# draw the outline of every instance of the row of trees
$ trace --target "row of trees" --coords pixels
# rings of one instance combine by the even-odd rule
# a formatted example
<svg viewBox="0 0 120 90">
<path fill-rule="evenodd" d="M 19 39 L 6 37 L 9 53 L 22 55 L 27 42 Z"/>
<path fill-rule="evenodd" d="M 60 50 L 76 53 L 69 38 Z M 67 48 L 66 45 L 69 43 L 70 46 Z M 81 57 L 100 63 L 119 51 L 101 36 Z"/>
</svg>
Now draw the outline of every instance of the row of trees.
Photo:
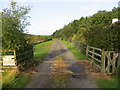
<svg viewBox="0 0 120 90">
<path fill-rule="evenodd" d="M 116 24 L 111 25 L 113 17 L 114 18 L 118 18 L 118 12 L 120 9 L 120 8 L 113 8 L 112 11 L 108 11 L 102 10 L 104 11 L 99 11 L 93 15 L 88 17 L 82 17 L 78 20 L 75 20 L 67 25 L 65 25 L 62 29 L 58 30 L 57 31 L 53 33 L 53 37 L 55 38 L 59 38 L 67 40 L 79 40 L 80 42 L 84 42 L 92 46 L 99 47 L 97 48 L 102 48 L 106 50 L 118 50 L 119 35 L 118 35 L 120 27 L 119 28 L 119 23 L 114 23 Z"/>
</svg>

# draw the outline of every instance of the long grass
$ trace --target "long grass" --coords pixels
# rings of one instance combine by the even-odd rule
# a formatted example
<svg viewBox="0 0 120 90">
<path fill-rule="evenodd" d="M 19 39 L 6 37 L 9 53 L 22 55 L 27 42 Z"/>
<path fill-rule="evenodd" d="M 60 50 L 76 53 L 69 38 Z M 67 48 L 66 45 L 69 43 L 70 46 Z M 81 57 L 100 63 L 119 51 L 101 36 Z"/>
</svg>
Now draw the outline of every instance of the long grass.
<svg viewBox="0 0 120 90">
<path fill-rule="evenodd" d="M 13 74 L 11 77 L 7 78 L 8 81 L 2 84 L 2 88 L 4 89 L 17 88 L 24 88 L 26 86 L 30 79 L 30 75 L 26 75 L 22 74 L 17 75 Z M 10 73 L 9 71 L 8 73 Z"/>
<path fill-rule="evenodd" d="M 76 58 L 76 59 L 81 60 L 87 59 L 86 58 L 86 57 L 81 51 L 77 49 L 72 45 L 68 42 L 67 41 L 63 41 L 69 49 L 74 55 Z"/>
</svg>

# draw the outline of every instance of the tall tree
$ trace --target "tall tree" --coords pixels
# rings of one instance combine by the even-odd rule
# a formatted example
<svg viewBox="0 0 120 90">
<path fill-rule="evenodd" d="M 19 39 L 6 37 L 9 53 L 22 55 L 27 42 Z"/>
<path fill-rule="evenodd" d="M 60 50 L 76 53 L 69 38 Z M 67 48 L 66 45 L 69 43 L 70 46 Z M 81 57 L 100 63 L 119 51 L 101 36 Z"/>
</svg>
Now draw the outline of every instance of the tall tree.
<svg viewBox="0 0 120 90">
<path fill-rule="evenodd" d="M 6 8 L 3 10 L 2 17 L 2 43 L 3 49 L 18 49 L 26 47 L 28 45 L 27 41 L 24 37 L 24 32 L 26 28 L 27 25 L 29 25 L 29 21 L 28 23 L 27 20 L 28 16 L 27 15 L 30 10 L 30 7 L 29 6 L 25 7 L 17 4 L 16 2 L 12 1 L 10 5 L 11 5 L 10 8 Z"/>
</svg>

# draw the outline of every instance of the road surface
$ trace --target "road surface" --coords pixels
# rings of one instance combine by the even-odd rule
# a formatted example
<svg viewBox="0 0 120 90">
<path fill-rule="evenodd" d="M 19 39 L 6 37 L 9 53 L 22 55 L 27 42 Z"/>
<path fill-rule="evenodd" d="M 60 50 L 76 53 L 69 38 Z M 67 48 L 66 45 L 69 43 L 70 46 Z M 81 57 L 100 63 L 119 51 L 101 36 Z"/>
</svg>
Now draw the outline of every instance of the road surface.
<svg viewBox="0 0 120 90">
<path fill-rule="evenodd" d="M 70 78 L 59 87 L 62 88 L 97 88 L 97 87 L 93 80 L 85 71 L 84 67 L 81 63 L 77 61 L 73 55 L 69 50 L 64 43 L 59 40 L 54 40 L 54 42 L 51 49 L 48 53 L 48 54 L 45 59 L 44 62 L 40 63 L 36 68 L 36 73 L 35 73 L 31 75 L 31 79 L 29 83 L 26 88 L 54 88 L 54 82 L 55 84 L 52 74 L 53 71 L 51 67 L 54 63 L 55 58 L 58 56 L 62 56 L 64 58 L 64 62 L 70 66 L 66 68 L 65 69 L 72 72 L 74 72 L 67 77 Z"/>
</svg>

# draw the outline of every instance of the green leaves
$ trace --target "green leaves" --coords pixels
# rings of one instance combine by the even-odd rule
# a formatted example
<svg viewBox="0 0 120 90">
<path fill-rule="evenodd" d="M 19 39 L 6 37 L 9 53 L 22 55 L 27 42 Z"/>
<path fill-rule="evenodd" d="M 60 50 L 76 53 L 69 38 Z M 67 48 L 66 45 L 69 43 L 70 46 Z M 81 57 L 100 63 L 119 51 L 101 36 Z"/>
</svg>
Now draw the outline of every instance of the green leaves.
<svg viewBox="0 0 120 90">
<path fill-rule="evenodd" d="M 72 40 L 73 36 L 75 41 L 76 40 L 77 40 L 81 42 L 85 42 L 89 44 L 90 45 L 100 48 L 103 48 L 107 50 L 116 50 L 119 48 L 117 47 L 119 43 L 117 42 L 119 42 L 117 38 L 120 38 L 120 36 L 118 36 L 118 34 L 120 27 L 116 24 L 115 24 L 111 26 L 110 26 L 112 23 L 112 19 L 114 18 L 118 18 L 118 11 L 120 10 L 119 6 L 118 8 L 113 8 L 112 11 L 108 11 L 102 10 L 104 11 L 99 11 L 93 15 L 88 17 L 82 17 L 78 20 L 75 20 L 67 25 L 65 25 L 62 29 L 58 30 L 57 31 L 53 33 L 53 37 L 55 38 L 59 38 L 67 40 Z"/>
<path fill-rule="evenodd" d="M 30 24 L 27 21 L 27 16 L 26 16 L 28 13 L 30 9 L 29 7 L 25 7 L 17 4 L 16 2 L 12 1 L 11 3 L 11 7 L 9 8 L 4 9 L 2 15 L 2 45 L 4 49 L 18 49 L 23 48 L 29 45 L 30 44 L 26 42 L 28 41 L 25 39 L 24 30 L 25 32 L 25 27 Z"/>
<path fill-rule="evenodd" d="M 95 27 L 94 25 L 93 29 L 92 27 L 90 31 L 86 30 L 88 31 L 84 32 L 84 35 L 87 43 L 92 46 L 104 49 L 104 50 L 117 51 L 119 50 L 119 42 L 120 36 L 119 38 L 120 29 L 119 31 L 120 27 L 120 22 L 118 22 L 114 24 L 113 25 L 104 27 L 102 26 L 97 26 Z"/>
</svg>

